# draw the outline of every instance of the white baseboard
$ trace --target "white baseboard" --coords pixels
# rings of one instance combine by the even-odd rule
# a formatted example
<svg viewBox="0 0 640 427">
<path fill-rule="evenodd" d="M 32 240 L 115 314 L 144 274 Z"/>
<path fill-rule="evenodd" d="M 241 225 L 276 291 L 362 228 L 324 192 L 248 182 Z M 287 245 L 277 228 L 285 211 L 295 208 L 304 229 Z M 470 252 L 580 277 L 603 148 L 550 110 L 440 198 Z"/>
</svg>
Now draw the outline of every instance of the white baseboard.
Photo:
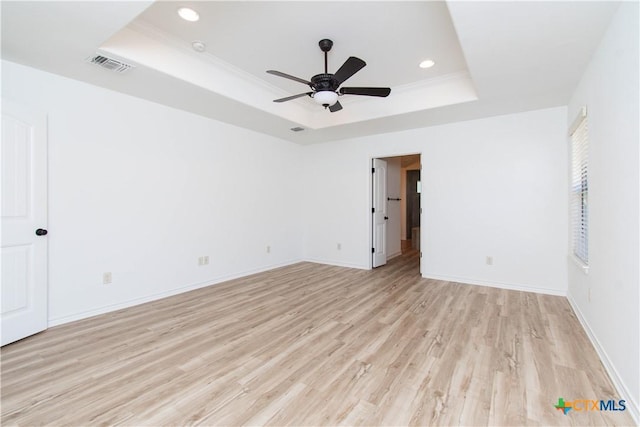
<svg viewBox="0 0 640 427">
<path fill-rule="evenodd" d="M 486 286 L 496 288 L 521 291 L 537 293 L 558 296 L 566 296 L 566 291 L 554 289 L 544 288 L 527 285 L 505 283 L 479 280 L 462 277 L 436 275 L 428 273 L 423 273 L 422 278 L 431 279 L 454 282 L 459 283 L 473 285 Z"/>
<path fill-rule="evenodd" d="M 52 327 L 87 318 L 138 305 L 183 293 L 209 286 L 211 286 L 235 279 L 240 278 L 286 266 L 301 262 L 303 261 L 299 259 L 289 261 L 232 274 L 217 277 L 207 281 L 183 286 L 166 291 L 145 296 L 125 301 L 115 304 L 108 305 L 85 311 L 76 313 L 70 315 L 48 319 L 48 327 Z"/>
<path fill-rule="evenodd" d="M 307 262 L 336 266 L 350 268 L 366 270 L 371 269 L 367 266 L 363 266 L 357 264 L 347 263 L 331 260 L 327 260 L 315 258 L 306 258 L 302 261 Z"/>
<path fill-rule="evenodd" d="M 387 260 L 389 260 L 399 256 L 403 254 L 402 253 L 401 251 L 394 253 L 387 256 Z"/>
<path fill-rule="evenodd" d="M 567 293 L 567 299 L 569 303 L 586 333 L 599 356 L 602 363 L 619 395 L 626 401 L 629 412 L 637 425 L 640 425 L 640 407 L 636 397 L 631 394 L 628 388 L 613 364 L 588 323 L 570 293 Z"/>
</svg>

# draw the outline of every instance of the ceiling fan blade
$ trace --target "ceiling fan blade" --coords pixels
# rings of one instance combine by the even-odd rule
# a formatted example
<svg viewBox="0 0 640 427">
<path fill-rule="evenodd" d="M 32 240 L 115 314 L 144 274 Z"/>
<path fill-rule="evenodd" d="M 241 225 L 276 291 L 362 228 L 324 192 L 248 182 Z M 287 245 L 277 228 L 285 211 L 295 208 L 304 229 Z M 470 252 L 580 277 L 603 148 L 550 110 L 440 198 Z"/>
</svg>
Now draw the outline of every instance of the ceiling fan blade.
<svg viewBox="0 0 640 427">
<path fill-rule="evenodd" d="M 340 94 L 357 95 L 371 96 L 384 97 L 388 96 L 392 90 L 390 88 L 370 87 L 344 87 L 339 90 Z"/>
<path fill-rule="evenodd" d="M 267 70 L 266 72 L 270 74 L 285 78 L 292 80 L 311 86 L 311 82 L 291 75 L 274 70 Z"/>
<path fill-rule="evenodd" d="M 342 106 L 338 100 L 336 103 L 330 106 L 329 107 L 330 112 L 336 112 L 342 110 L 343 107 Z"/>
<path fill-rule="evenodd" d="M 275 102 L 279 103 L 284 102 L 298 98 L 305 96 L 309 96 L 314 92 L 306 92 L 308 93 L 303 93 L 287 97 L 274 100 L 273 102 Z"/>
<path fill-rule="evenodd" d="M 334 75 L 334 78 L 341 84 L 348 79 L 365 66 L 366 66 L 366 62 L 356 57 L 349 57 L 345 62 L 338 70 Z"/>
</svg>

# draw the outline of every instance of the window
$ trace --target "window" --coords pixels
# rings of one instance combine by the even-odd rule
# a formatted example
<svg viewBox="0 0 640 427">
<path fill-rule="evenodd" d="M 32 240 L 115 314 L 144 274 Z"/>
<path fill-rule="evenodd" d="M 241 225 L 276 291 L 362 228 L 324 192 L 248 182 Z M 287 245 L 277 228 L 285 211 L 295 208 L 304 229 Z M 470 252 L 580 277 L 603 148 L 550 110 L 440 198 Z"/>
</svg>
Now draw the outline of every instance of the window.
<svg viewBox="0 0 640 427">
<path fill-rule="evenodd" d="M 572 169 L 571 176 L 571 214 L 572 242 L 573 254 L 583 263 L 585 267 L 588 266 L 588 125 L 586 113 L 586 107 L 583 107 L 570 129 Z"/>
</svg>

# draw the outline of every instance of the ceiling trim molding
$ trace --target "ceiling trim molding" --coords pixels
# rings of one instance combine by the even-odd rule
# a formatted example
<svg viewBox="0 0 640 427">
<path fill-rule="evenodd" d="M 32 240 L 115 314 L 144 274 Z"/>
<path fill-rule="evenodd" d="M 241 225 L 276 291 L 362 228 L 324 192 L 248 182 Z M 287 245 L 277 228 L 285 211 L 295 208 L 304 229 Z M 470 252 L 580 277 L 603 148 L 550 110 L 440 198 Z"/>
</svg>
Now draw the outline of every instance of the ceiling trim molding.
<svg viewBox="0 0 640 427">
<path fill-rule="evenodd" d="M 469 72 L 459 72 L 394 87 L 391 96 L 386 98 L 364 97 L 341 97 L 341 104 L 351 107 L 336 114 L 329 113 L 304 97 L 287 103 L 274 104 L 272 100 L 292 94 L 234 66 L 207 52 L 201 53 L 195 52 L 190 45 L 147 23 L 136 22 L 130 24 L 105 42 L 99 50 L 127 61 L 152 68 L 215 93 L 296 123 L 308 129 L 320 129 L 354 123 L 476 100 L 477 96 Z"/>
<path fill-rule="evenodd" d="M 139 20 L 130 23 L 126 28 L 153 39 L 160 43 L 170 46 L 186 55 L 198 60 L 204 60 L 220 70 L 230 74 L 241 78 L 251 84 L 262 88 L 273 93 L 275 98 L 284 97 L 290 95 L 288 92 L 235 66 L 228 62 L 223 60 L 207 51 L 203 52 L 195 52 L 191 45 L 179 39 L 149 23 Z"/>
</svg>

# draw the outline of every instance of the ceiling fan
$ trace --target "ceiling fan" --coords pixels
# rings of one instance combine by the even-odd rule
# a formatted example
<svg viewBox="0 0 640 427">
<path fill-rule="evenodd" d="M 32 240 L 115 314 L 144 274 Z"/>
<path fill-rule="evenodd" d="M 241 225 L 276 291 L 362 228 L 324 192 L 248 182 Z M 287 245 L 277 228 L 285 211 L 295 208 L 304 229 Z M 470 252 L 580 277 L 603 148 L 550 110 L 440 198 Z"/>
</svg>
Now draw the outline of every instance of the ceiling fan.
<svg viewBox="0 0 640 427">
<path fill-rule="evenodd" d="M 341 67 L 333 74 L 328 73 L 327 60 L 327 56 L 333 45 L 332 41 L 328 39 L 319 40 L 319 47 L 324 53 L 324 57 L 325 69 L 324 73 L 315 75 L 308 81 L 288 74 L 273 70 L 268 70 L 267 73 L 299 82 L 308 85 L 312 91 L 274 100 L 279 103 L 305 96 L 310 96 L 319 104 L 333 112 L 341 110 L 342 106 L 338 100 L 338 96 L 345 95 L 359 95 L 368 96 L 385 97 L 389 95 L 391 90 L 390 88 L 373 87 L 339 87 L 343 83 L 366 65 L 364 61 L 356 57 L 349 57 Z"/>
</svg>

